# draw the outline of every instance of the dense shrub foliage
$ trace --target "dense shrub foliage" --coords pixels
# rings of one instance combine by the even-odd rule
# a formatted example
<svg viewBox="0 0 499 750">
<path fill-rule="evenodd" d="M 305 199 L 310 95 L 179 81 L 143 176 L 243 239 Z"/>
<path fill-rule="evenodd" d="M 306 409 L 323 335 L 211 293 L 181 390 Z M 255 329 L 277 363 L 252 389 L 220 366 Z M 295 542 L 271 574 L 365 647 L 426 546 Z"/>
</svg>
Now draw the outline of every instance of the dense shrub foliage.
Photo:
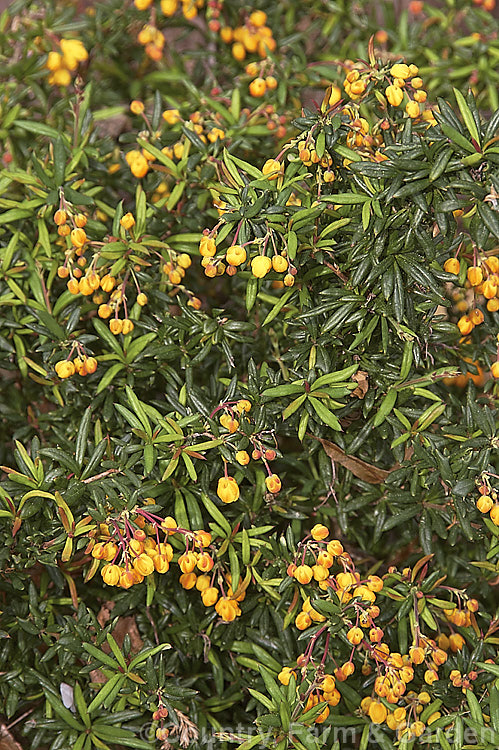
<svg viewBox="0 0 499 750">
<path fill-rule="evenodd" d="M 497 585 L 499 581 L 498 381 L 499 377 L 499 130 L 497 22 L 491 0 L 400 4 L 307 0 L 248 6 L 238 0 L 109 0 L 80 7 L 58 0 L 17 0 L 0 17 L 0 160 L 0 464 L 0 707 L 4 741 L 21 748 L 270 748 L 302 750 L 353 748 L 496 748 L 499 744 Z"/>
</svg>

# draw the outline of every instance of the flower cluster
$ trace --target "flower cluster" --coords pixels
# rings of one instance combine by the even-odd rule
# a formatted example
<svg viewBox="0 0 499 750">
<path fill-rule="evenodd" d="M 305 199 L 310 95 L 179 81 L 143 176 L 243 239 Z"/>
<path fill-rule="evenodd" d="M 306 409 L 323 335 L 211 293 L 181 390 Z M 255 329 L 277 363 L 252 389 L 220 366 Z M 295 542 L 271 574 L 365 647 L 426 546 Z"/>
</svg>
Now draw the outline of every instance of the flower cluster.
<svg viewBox="0 0 499 750">
<path fill-rule="evenodd" d="M 172 108 L 164 111 L 162 115 L 163 119 L 167 125 L 173 126 L 180 122 L 189 130 L 193 132 L 204 144 L 221 142 L 226 136 L 225 130 L 221 126 L 220 116 L 216 113 L 204 114 L 197 110 L 191 113 L 188 118 L 184 121 L 177 109 Z M 185 137 L 165 148 L 162 151 L 171 159 L 178 159 L 182 158 L 184 151 Z"/>
<path fill-rule="evenodd" d="M 128 318 L 126 290 L 127 274 L 119 285 L 117 278 L 109 273 L 107 264 L 102 262 L 103 243 L 91 243 L 84 228 L 87 223 L 87 217 L 82 213 L 74 214 L 69 205 L 61 196 L 61 208 L 54 213 L 54 221 L 58 228 L 59 235 L 67 238 L 68 245 L 65 254 L 64 264 L 58 267 L 58 277 L 67 280 L 67 288 L 74 295 L 82 294 L 87 297 L 92 297 L 92 301 L 98 306 L 98 314 L 103 320 L 115 315 L 108 325 L 114 335 L 131 333 L 134 328 L 133 322 Z M 120 225 L 133 241 L 134 216 L 130 212 L 121 217 Z M 137 291 L 136 302 L 140 306 L 147 304 L 147 296 L 141 291 L 136 281 Z M 101 251 L 94 252 L 89 263 L 85 255 L 87 249 L 91 250 L 92 244 L 102 246 Z M 118 317 L 122 305 L 124 312 L 124 320 Z"/>
<path fill-rule="evenodd" d="M 105 563 L 101 569 L 102 579 L 109 585 L 127 588 L 142 581 L 154 572 L 167 573 L 174 556 L 173 546 L 167 541 L 170 536 L 183 537 L 185 541 L 185 552 L 176 559 L 183 575 L 192 572 L 197 563 L 200 570 L 210 570 L 213 566 L 213 560 L 206 550 L 211 543 L 211 535 L 204 530 L 190 531 L 179 527 L 174 518 L 169 516 L 164 519 L 143 508 L 136 507 L 130 512 L 125 511 L 109 518 L 90 533 L 91 539 L 86 550 L 95 559 L 87 575 L 87 580 L 95 574 L 102 560 Z"/>
<path fill-rule="evenodd" d="M 484 472 L 477 481 L 480 496 L 476 503 L 477 509 L 483 514 L 488 514 L 492 522 L 495 526 L 499 526 L 499 493 L 496 488 L 492 486 L 491 479 L 498 479 L 495 475 Z"/>
<path fill-rule="evenodd" d="M 206 559 L 202 556 L 191 553 L 191 557 L 180 562 L 181 569 L 190 571 L 182 574 L 180 580 L 182 587 L 188 590 L 195 588 L 200 592 L 202 603 L 207 608 L 213 606 L 223 622 L 231 622 L 241 615 L 241 610 L 239 605 L 244 599 L 246 595 L 246 585 L 240 578 L 235 592 L 232 587 L 232 579 L 230 573 L 226 573 L 218 564 L 209 576 L 206 572 L 197 575 L 194 571 L 196 564 L 199 570 L 212 571 L 207 565 Z"/>
<path fill-rule="evenodd" d="M 498 249 L 494 249 L 491 253 L 486 255 L 478 262 L 475 257 L 473 264 L 468 267 L 467 272 L 467 287 L 472 289 L 475 297 L 483 297 L 487 301 L 486 305 L 489 312 L 495 312 L 499 310 L 499 262 Z M 444 264 L 444 270 L 453 274 L 458 275 L 460 271 L 460 263 L 457 257 L 453 257 L 446 260 Z"/>
<path fill-rule="evenodd" d="M 246 67 L 245 72 L 253 79 L 249 84 L 249 92 L 253 97 L 258 98 L 263 97 L 267 90 L 274 90 L 278 87 L 278 82 L 276 78 L 273 74 L 274 70 L 274 63 L 267 58 L 260 62 L 250 62 Z"/>
<path fill-rule="evenodd" d="M 163 53 L 163 49 L 165 42 L 164 33 L 151 23 L 147 23 L 140 31 L 137 38 L 139 43 L 144 46 L 145 54 L 152 60 L 157 62 L 162 59 Z"/>
<path fill-rule="evenodd" d="M 152 255 L 147 246 L 147 239 L 136 236 L 136 218 L 130 211 L 120 218 L 120 238 L 111 237 L 105 242 L 90 241 L 85 230 L 88 218 L 83 214 L 75 212 L 61 194 L 61 207 L 54 213 L 54 221 L 58 228 L 58 233 L 66 244 L 64 263 L 57 268 L 58 278 L 67 279 L 67 288 L 73 294 L 88 297 L 97 307 L 97 315 L 104 320 L 109 320 L 109 329 L 115 335 L 132 333 L 135 326 L 128 313 L 130 299 L 132 295 L 131 288 L 135 290 L 135 302 L 140 308 L 148 304 L 148 296 L 141 290 L 136 271 L 140 271 L 144 261 L 136 256 L 140 242 L 144 254 Z M 165 244 L 162 253 L 153 253 L 160 262 L 160 268 L 175 293 L 182 291 L 188 298 L 187 304 L 199 310 L 202 302 L 182 284 L 186 271 L 191 266 L 191 257 L 186 253 L 178 253 Z M 131 242 L 133 246 L 135 262 L 128 264 L 119 258 L 128 258 L 132 251 Z M 66 368 L 64 377 L 74 374 Z M 88 250 L 91 254 L 90 261 L 85 254 Z M 133 285 L 129 283 L 133 278 Z"/>
<path fill-rule="evenodd" d="M 499 310 L 499 262 L 498 249 L 496 248 L 478 260 L 478 250 L 474 250 L 472 264 L 467 267 L 464 292 L 472 291 L 473 295 L 473 306 L 469 310 L 469 304 L 465 294 L 458 287 L 452 292 L 458 311 L 465 313 L 457 320 L 457 325 L 462 336 L 467 336 L 472 333 L 473 329 L 484 322 L 484 312 L 476 305 L 486 300 L 486 310 L 493 313 Z M 445 271 L 456 276 L 460 275 L 461 263 L 457 256 L 446 259 L 443 267 Z M 499 350 L 497 360 L 491 364 L 490 372 L 494 378 L 499 378 Z M 460 386 L 466 383 L 455 381 Z"/>
<path fill-rule="evenodd" d="M 165 41 L 165 37 L 162 31 L 158 29 L 155 23 L 155 15 L 154 0 L 134 0 L 134 5 L 137 10 L 144 11 L 151 8 L 151 18 L 149 23 L 145 24 L 139 33 L 137 38 L 139 43 L 144 46 L 146 55 L 153 61 L 158 61 L 162 59 Z M 181 6 L 183 16 L 187 20 L 192 20 L 197 16 L 199 8 L 203 8 L 204 0 L 161 0 L 160 7 L 163 15 L 168 18 L 174 15 Z"/>
<path fill-rule="evenodd" d="M 182 13 L 187 20 L 190 20 L 197 15 L 198 8 L 202 8 L 204 4 L 204 0 L 161 0 L 160 7 L 163 14 L 167 17 L 171 17 L 176 13 L 180 6 L 182 6 Z M 134 4 L 137 10 L 143 11 L 149 9 L 153 4 L 155 0 L 134 0 Z"/>
<path fill-rule="evenodd" d="M 294 285 L 297 270 L 290 260 L 286 248 L 279 250 L 273 241 L 273 236 L 270 230 L 265 237 L 252 240 L 243 244 L 237 244 L 237 231 L 232 244 L 217 257 L 216 228 L 211 231 L 205 229 L 198 248 L 202 257 L 201 264 L 204 269 L 205 275 L 211 278 L 225 273 L 230 276 L 234 276 L 239 268 L 243 271 L 248 265 L 254 278 L 263 278 L 273 271 L 278 274 L 284 274 L 282 279 L 284 286 L 290 287 Z M 282 173 L 279 163 L 275 160 L 268 160 L 261 171 L 272 180 L 274 175 Z M 249 257 L 248 250 L 252 246 L 256 246 L 257 253 Z M 271 248 L 271 254 L 267 254 Z"/>
<path fill-rule="evenodd" d="M 334 676 L 330 674 L 324 673 L 323 669 L 317 670 L 310 661 L 307 652 L 298 657 L 297 662 L 297 669 L 301 668 L 302 688 L 305 678 L 308 677 L 304 701 L 303 713 L 306 713 L 316 706 L 324 704 L 324 706 L 320 712 L 316 714 L 313 720 L 315 724 L 321 724 L 328 718 L 330 711 L 330 707 L 337 706 L 342 696 L 336 686 L 336 680 Z M 288 686 L 292 678 L 295 682 L 297 678 L 297 670 L 289 667 L 284 667 L 278 675 L 278 680 L 284 685 Z M 307 675 L 307 666 L 312 667 L 310 675 Z M 309 725 L 311 721 L 304 722 Z"/>
<path fill-rule="evenodd" d="M 435 638 L 424 635 L 419 617 L 418 596 L 423 597 L 422 592 L 414 593 L 414 579 L 424 566 L 424 560 L 413 570 L 406 568 L 400 573 L 392 567 L 384 578 L 372 574 L 362 579 L 352 559 L 339 540 L 328 541 L 329 529 L 321 524 L 316 524 L 298 547 L 294 561 L 288 566 L 287 573 L 302 587 L 317 586 L 316 592 L 302 590 L 303 602 L 295 620 L 296 628 L 303 631 L 314 625 L 308 647 L 292 667 L 283 667 L 277 678 L 285 686 L 293 679 L 301 678 L 300 688 L 305 712 L 324 702 L 324 711 L 316 714 L 315 721 L 320 723 L 327 718 L 330 706 L 337 705 L 341 697 L 336 685 L 346 680 L 359 666 L 363 677 L 373 675 L 372 694 L 362 698 L 360 709 L 374 724 L 384 724 L 397 733 L 397 739 L 419 737 L 427 727 L 442 716 L 437 710 L 429 714 L 424 708 L 434 700 L 429 692 L 433 683 L 442 678 L 438 673 L 452 655 L 461 652 L 466 644 L 465 637 L 453 628 L 477 628 L 475 614 L 478 610 L 478 602 L 459 590 L 449 589 L 458 602 L 450 601 L 446 609 L 440 598 L 435 610 L 442 626 L 451 628 L 449 635 L 442 630 Z M 377 604 L 377 597 L 404 598 L 394 586 L 402 583 L 410 596 L 414 596 L 413 642 L 407 653 L 399 653 L 387 644 L 385 630 L 377 623 L 383 610 L 382 600 Z M 349 659 L 340 665 L 336 659 L 337 645 L 330 640 L 328 616 L 342 621 L 345 638 L 352 646 Z M 448 676 L 451 685 L 471 690 L 478 673 L 474 672 L 464 675 L 458 670 L 448 668 Z M 314 661 L 313 651 L 321 637 L 325 638 L 324 653 L 319 665 Z M 330 674 L 324 674 L 330 657 L 335 665 Z M 417 684 L 429 687 L 418 692 Z M 333 566 L 339 567 L 339 572 L 332 573 Z M 330 596 L 325 600 L 322 591 Z M 425 569 L 420 580 L 424 580 Z"/>
<path fill-rule="evenodd" d="M 195 134 L 205 144 L 214 144 L 221 143 L 226 137 L 225 131 L 221 126 L 220 116 L 215 113 L 204 115 L 200 111 L 195 111 L 190 114 L 188 119 L 184 121 L 177 108 L 169 108 L 162 113 L 162 119 L 167 126 L 174 126 L 178 124 Z M 156 160 L 156 156 L 145 148 L 133 148 L 126 153 L 124 157 L 133 175 L 139 179 L 143 178 L 148 174 Z M 189 155 L 190 141 L 185 135 L 180 135 L 179 139 L 161 148 L 162 153 L 169 159 L 176 163 Z M 134 99 L 129 106 L 133 114 L 141 116 L 147 128 L 141 135 L 155 139 L 160 139 L 163 134 L 159 131 L 153 132 L 145 110 L 144 102 Z"/>
<path fill-rule="evenodd" d="M 247 54 L 257 53 L 261 58 L 265 58 L 269 52 L 275 51 L 276 47 L 276 42 L 273 36 L 272 29 L 266 25 L 267 17 L 265 11 L 257 10 L 249 14 L 245 24 L 237 27 L 233 29 L 227 25 L 220 28 L 220 36 L 223 41 L 228 44 L 232 44 L 232 55 L 237 61 L 242 61 L 246 58 Z"/>
<path fill-rule="evenodd" d="M 59 378 L 64 379 L 68 378 L 76 373 L 83 377 L 94 373 L 97 368 L 97 360 L 92 356 L 87 356 L 83 348 L 80 343 L 75 342 L 67 358 L 59 361 L 54 366 L 55 371 Z M 77 355 L 73 360 L 71 358 L 76 350 Z"/>
<path fill-rule="evenodd" d="M 390 69 L 391 82 L 385 90 L 385 97 L 392 106 L 398 107 L 404 102 L 404 108 L 407 115 L 414 119 L 419 117 L 421 113 L 421 106 L 427 99 L 427 93 L 423 88 L 423 80 L 418 76 L 419 70 L 415 64 L 395 63 Z"/>
<path fill-rule="evenodd" d="M 252 407 L 251 402 L 246 399 L 241 399 L 236 402 L 224 404 L 213 412 L 212 416 L 220 409 L 224 409 L 219 419 L 220 425 L 226 430 L 229 435 L 239 433 L 241 438 L 238 445 L 235 449 L 235 461 L 242 466 L 248 465 L 251 459 L 256 461 L 261 460 L 267 472 L 265 482 L 267 490 L 272 494 L 278 494 L 281 489 L 281 481 L 278 475 L 272 472 L 269 466 L 269 462 L 273 461 L 277 455 L 276 450 L 265 445 L 259 435 L 247 435 L 244 431 L 239 432 L 241 418 L 249 422 L 248 414 Z M 240 495 L 240 489 L 235 479 L 228 475 L 226 461 L 225 464 L 225 475 L 218 480 L 217 489 L 217 496 L 225 503 L 231 503 L 237 501 Z M 245 449 L 249 441 L 253 448 L 251 454 Z"/>
<path fill-rule="evenodd" d="M 419 75 L 419 68 L 414 64 L 407 64 L 403 62 L 393 64 L 389 69 L 378 70 L 373 61 L 373 66 L 363 62 L 355 62 L 351 60 L 345 60 L 343 66 L 345 73 L 343 88 L 352 101 L 356 102 L 361 100 L 372 87 L 380 83 L 385 86 L 384 90 L 384 101 L 397 108 L 403 105 L 405 113 L 412 119 L 421 119 L 428 122 L 429 126 L 437 124 L 430 108 L 424 108 L 428 94 L 423 88 L 423 81 Z"/>
<path fill-rule="evenodd" d="M 50 84 L 66 87 L 70 85 L 72 79 L 72 75 L 77 69 L 79 64 L 88 59 L 88 53 L 81 41 L 76 39 L 61 39 L 59 44 L 60 46 L 60 51 L 52 50 L 48 55 L 46 63 L 46 67 L 50 72 L 48 80 Z"/>
</svg>

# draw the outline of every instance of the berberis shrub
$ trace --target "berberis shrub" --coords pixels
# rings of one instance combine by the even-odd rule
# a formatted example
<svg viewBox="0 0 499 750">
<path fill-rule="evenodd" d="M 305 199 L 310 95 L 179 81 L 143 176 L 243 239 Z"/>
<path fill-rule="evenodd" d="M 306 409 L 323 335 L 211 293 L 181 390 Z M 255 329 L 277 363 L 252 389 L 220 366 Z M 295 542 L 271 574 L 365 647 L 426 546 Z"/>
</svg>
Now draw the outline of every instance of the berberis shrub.
<svg viewBox="0 0 499 750">
<path fill-rule="evenodd" d="M 394 3 L 299 1 L 245 4 L 239 0 L 112 0 L 78 5 L 60 0 L 16 0 L 0 17 L 0 265 L 0 686 L 1 738 L 8 748 L 100 750 L 125 748 L 277 748 L 283 750 L 499 747 L 498 633 L 499 531 L 498 401 L 499 393 L 499 179 L 498 38 L 491 0 Z"/>
</svg>

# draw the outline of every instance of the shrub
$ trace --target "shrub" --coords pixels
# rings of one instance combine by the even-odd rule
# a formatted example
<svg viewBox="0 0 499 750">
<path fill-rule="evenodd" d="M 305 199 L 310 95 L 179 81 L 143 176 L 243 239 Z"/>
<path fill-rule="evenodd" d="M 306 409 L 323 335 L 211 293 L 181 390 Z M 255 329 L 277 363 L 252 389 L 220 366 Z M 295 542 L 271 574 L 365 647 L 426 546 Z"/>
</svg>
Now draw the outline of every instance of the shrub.
<svg viewBox="0 0 499 750">
<path fill-rule="evenodd" d="M 0 50 L 6 65 L 0 120 L 4 144 L 0 182 L 0 301 L 1 433 L 1 703 L 7 734 L 34 748 L 207 747 L 358 748 L 498 746 L 499 728 L 496 596 L 499 546 L 497 447 L 499 264 L 499 159 L 493 3 L 449 2 L 449 13 L 415 1 L 396 18 L 391 2 L 363 10 L 352 22 L 349 3 L 337 3 L 281 4 L 247 13 L 243 4 L 136 0 L 132 6 L 109 2 L 89 7 L 80 17 L 62 2 L 16 3 L 0 17 Z"/>
</svg>

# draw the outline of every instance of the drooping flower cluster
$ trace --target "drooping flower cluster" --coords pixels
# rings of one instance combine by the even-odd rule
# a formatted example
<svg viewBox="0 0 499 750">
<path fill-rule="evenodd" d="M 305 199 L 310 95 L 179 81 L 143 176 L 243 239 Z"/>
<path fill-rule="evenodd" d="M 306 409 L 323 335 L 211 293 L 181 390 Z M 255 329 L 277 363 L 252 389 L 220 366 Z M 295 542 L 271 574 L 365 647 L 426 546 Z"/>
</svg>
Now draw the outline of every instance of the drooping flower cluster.
<svg viewBox="0 0 499 750">
<path fill-rule="evenodd" d="M 484 320 L 484 313 L 478 305 L 486 302 L 487 312 L 494 313 L 499 310 L 499 250 L 496 248 L 490 252 L 481 254 L 475 248 L 473 252 L 473 260 L 466 270 L 466 279 L 463 290 L 459 289 L 457 277 L 456 280 L 456 288 L 453 293 L 457 308 L 460 312 L 464 312 L 457 321 L 458 328 L 463 337 L 469 336 L 475 327 L 481 325 Z M 464 258 L 460 261 L 458 257 L 462 246 L 460 245 L 455 256 L 448 258 L 444 264 L 444 270 L 448 273 L 458 276 L 461 270 L 461 262 L 467 263 Z M 499 378 L 499 350 L 496 359 L 490 366 L 491 375 L 495 378 Z M 468 290 L 473 293 L 471 310 L 468 298 Z M 455 381 L 457 385 L 464 385 L 463 379 Z"/>
<path fill-rule="evenodd" d="M 484 471 L 477 481 L 478 488 L 480 496 L 475 505 L 482 514 L 488 514 L 492 522 L 495 526 L 499 526 L 499 492 L 493 485 L 492 480 L 499 478 L 494 475 Z"/>
<path fill-rule="evenodd" d="M 275 459 L 277 455 L 276 450 L 265 445 L 260 435 L 248 435 L 239 429 L 241 419 L 249 422 L 250 419 L 248 415 L 252 407 L 251 402 L 247 399 L 241 399 L 235 402 L 226 403 L 219 407 L 213 412 L 212 416 L 222 408 L 223 412 L 219 418 L 220 425 L 227 431 L 228 435 L 237 435 L 239 439 L 237 445 L 231 444 L 235 451 L 235 461 L 242 466 L 248 465 L 251 459 L 263 462 L 267 473 L 265 483 L 269 493 L 276 494 L 281 491 L 281 479 L 270 468 L 269 463 Z M 227 465 L 225 462 L 225 475 L 218 480 L 217 489 L 218 497 L 225 503 L 232 503 L 239 499 L 240 493 L 239 487 L 235 479 L 228 475 Z M 250 454 L 246 449 L 248 442 L 254 447 Z"/>
<path fill-rule="evenodd" d="M 101 569 L 102 578 L 106 584 L 127 588 L 142 581 L 154 572 L 166 574 L 174 557 L 174 549 L 167 539 L 173 535 L 185 540 L 185 552 L 175 559 L 184 575 L 193 570 L 196 565 L 201 569 L 212 569 L 213 560 L 207 551 L 211 543 L 211 535 L 203 530 L 192 531 L 178 527 L 175 519 L 169 516 L 164 519 L 152 513 L 144 507 L 136 507 L 130 512 L 124 511 L 107 519 L 105 523 L 101 523 L 91 534 L 92 538 L 86 550 L 95 559 L 87 576 L 87 580 L 92 577 L 100 566 L 99 560 L 105 563 Z"/>
<path fill-rule="evenodd" d="M 295 665 L 283 667 L 277 678 L 285 686 L 293 679 L 299 684 L 305 713 L 315 706 L 325 705 L 315 716 L 314 721 L 319 724 L 326 720 L 331 706 L 336 706 L 342 697 L 336 683 L 346 681 L 359 667 L 364 676 L 374 675 L 371 694 L 362 699 L 360 709 L 374 724 L 384 724 L 397 733 L 397 738 L 410 740 L 423 734 L 426 728 L 442 716 L 437 709 L 429 715 L 425 708 L 433 702 L 431 685 L 444 677 L 439 672 L 452 656 L 462 651 L 466 644 L 465 636 L 453 628 L 472 628 L 478 633 L 475 614 L 478 610 L 478 602 L 459 590 L 447 588 L 451 595 L 446 610 L 440 598 L 431 619 L 420 619 L 420 609 L 414 604 L 413 641 L 407 653 L 399 653 L 386 642 L 386 632 L 376 621 L 382 619 L 384 598 L 403 600 L 402 590 L 417 603 L 423 592 L 415 593 L 414 582 L 418 574 L 423 573 L 419 580 L 424 581 L 426 557 L 414 569 L 406 568 L 400 574 L 394 567 L 382 578 L 372 573 L 363 579 L 352 559 L 339 540 L 328 541 L 329 528 L 317 523 L 297 548 L 295 559 L 288 567 L 287 572 L 299 585 L 302 597 L 301 611 L 296 615 L 295 626 L 302 631 L 313 628 L 307 649 L 298 658 Z M 472 688 L 479 672 L 474 671 L 464 675 L 451 664 L 446 669 L 446 675 L 453 687 L 460 687 L 463 692 Z M 344 637 L 352 646 L 348 660 L 339 665 L 337 653 L 343 648 L 330 636 L 331 616 L 335 622 L 335 633 L 341 620 Z M 440 621 L 441 632 L 434 637 L 426 636 L 422 631 L 423 622 L 435 623 L 435 615 Z M 319 663 L 314 659 L 313 650 L 323 642 L 323 655 Z M 336 667 L 328 669 L 330 658 Z M 293 602 L 300 598 L 296 591 Z M 450 634 L 443 632 L 446 627 L 450 628 Z"/>
</svg>

